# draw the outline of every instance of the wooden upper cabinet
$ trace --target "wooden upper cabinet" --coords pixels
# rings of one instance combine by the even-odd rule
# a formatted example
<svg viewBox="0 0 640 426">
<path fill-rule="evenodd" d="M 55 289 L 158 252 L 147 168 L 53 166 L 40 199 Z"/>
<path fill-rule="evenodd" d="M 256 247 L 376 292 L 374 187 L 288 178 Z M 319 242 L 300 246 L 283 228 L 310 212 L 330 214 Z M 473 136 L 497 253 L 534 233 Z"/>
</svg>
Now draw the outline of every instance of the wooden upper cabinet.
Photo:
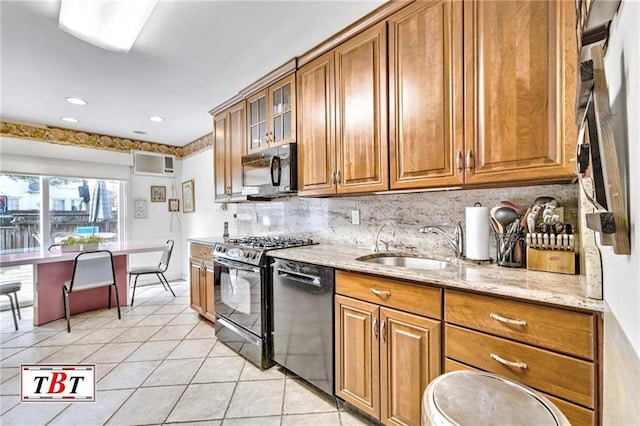
<svg viewBox="0 0 640 426">
<path fill-rule="evenodd" d="M 246 138 L 246 113 L 245 102 L 243 101 L 220 112 L 214 116 L 214 175 L 215 201 L 229 201 L 235 197 L 241 197 L 243 180 L 241 158 L 244 153 L 244 149 Z"/>
<path fill-rule="evenodd" d="M 230 108 L 229 113 L 229 134 L 228 149 L 230 154 L 228 156 L 230 163 L 228 169 L 227 179 L 230 183 L 231 191 L 232 196 L 241 195 L 243 182 L 242 167 L 241 159 L 244 154 L 244 143 L 246 139 L 246 112 L 245 103 L 242 102 Z"/>
<path fill-rule="evenodd" d="M 299 195 L 327 195 L 339 193 L 369 192 L 388 189 L 387 93 L 386 24 L 381 23 L 361 33 L 329 52 L 302 66 L 298 71 L 298 92 L 297 96 L 298 122 Z"/>
<path fill-rule="evenodd" d="M 462 2 L 438 1 L 434 2 L 415 2 L 389 18 L 389 117 L 390 189 L 403 189 L 462 184 L 464 180 L 463 167 L 463 60 L 462 43 L 463 37 Z"/>
<path fill-rule="evenodd" d="M 375 25 L 335 48 L 336 129 L 337 151 L 337 167 L 335 174 L 339 193 L 346 193 L 388 190 L 387 88 L 387 75 L 386 22 Z"/>
<path fill-rule="evenodd" d="M 574 84 L 576 68 L 575 47 L 575 13 L 573 2 L 527 1 L 464 1 L 466 142 L 466 184 L 522 181 L 571 180 L 575 175 L 573 159 L 575 147 L 575 126 L 572 119 L 575 91 Z"/>
<path fill-rule="evenodd" d="M 334 179 L 336 167 L 334 73 L 334 53 L 330 52 L 299 68 L 297 73 L 298 143 L 298 186 L 300 195 L 319 195 L 332 194 L 336 192 Z"/>
<path fill-rule="evenodd" d="M 288 143 L 296 142 L 296 79 L 295 74 L 291 74 L 261 91 L 247 98 L 248 111 L 247 118 L 248 137 L 247 152 L 250 153 L 259 151 L 263 149 Z"/>
<path fill-rule="evenodd" d="M 224 201 L 228 194 L 227 187 L 226 168 L 228 167 L 227 154 L 227 129 L 228 115 L 225 111 L 214 116 L 214 145 L 213 154 L 215 201 Z"/>
</svg>

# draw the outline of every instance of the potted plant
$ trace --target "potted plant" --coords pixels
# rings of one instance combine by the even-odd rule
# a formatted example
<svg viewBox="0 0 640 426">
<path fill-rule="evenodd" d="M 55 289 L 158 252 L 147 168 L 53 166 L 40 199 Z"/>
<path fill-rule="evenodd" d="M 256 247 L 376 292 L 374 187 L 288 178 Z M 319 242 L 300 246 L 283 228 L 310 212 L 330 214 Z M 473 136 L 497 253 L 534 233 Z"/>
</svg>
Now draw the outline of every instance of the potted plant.
<svg viewBox="0 0 640 426">
<path fill-rule="evenodd" d="M 99 243 L 102 243 L 102 238 L 96 235 L 87 235 L 85 236 L 70 236 L 61 241 L 61 250 L 64 252 L 71 252 L 80 251 L 97 250 L 99 247 Z"/>
</svg>

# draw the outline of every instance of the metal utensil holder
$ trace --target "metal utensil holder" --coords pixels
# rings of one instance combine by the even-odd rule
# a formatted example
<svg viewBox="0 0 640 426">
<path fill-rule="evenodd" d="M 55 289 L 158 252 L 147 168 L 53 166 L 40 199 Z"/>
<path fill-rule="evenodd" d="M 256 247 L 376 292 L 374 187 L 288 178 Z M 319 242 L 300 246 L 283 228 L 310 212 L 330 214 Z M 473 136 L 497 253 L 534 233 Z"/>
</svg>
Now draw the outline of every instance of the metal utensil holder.
<svg viewBox="0 0 640 426">
<path fill-rule="evenodd" d="M 500 266 L 516 268 L 521 268 L 526 266 L 526 248 L 524 235 L 518 232 L 512 232 L 508 233 L 496 233 L 496 263 Z"/>
</svg>

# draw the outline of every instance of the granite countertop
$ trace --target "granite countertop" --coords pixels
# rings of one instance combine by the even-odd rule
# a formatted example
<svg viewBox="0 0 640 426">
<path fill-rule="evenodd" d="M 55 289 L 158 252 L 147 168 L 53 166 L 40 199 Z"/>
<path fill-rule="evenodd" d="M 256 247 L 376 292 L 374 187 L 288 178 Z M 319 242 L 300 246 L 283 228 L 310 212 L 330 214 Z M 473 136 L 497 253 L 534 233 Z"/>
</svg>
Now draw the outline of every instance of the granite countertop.
<svg viewBox="0 0 640 426">
<path fill-rule="evenodd" d="M 605 308 L 604 301 L 586 297 L 585 280 L 584 276 L 535 271 L 526 269 L 501 267 L 494 264 L 479 265 L 471 262 L 457 260 L 452 265 L 440 270 L 422 270 L 364 262 L 355 260 L 358 257 L 371 254 L 370 249 L 361 247 L 351 247 L 340 245 L 321 244 L 308 246 L 268 251 L 270 257 L 322 265 L 344 270 L 373 274 L 421 283 L 435 284 L 442 287 L 474 291 L 561 306 L 603 312 Z"/>
</svg>

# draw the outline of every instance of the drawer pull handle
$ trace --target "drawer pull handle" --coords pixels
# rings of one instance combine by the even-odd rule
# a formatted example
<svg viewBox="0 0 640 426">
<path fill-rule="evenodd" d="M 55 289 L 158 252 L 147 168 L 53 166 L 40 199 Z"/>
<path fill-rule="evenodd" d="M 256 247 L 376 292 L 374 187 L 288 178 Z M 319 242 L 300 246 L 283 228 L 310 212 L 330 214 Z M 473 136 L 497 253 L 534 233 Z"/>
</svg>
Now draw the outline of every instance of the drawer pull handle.
<svg viewBox="0 0 640 426">
<path fill-rule="evenodd" d="M 527 325 L 527 322 L 523 320 L 506 318 L 494 313 L 490 313 L 490 318 L 501 322 L 510 324 L 514 325 L 525 326 Z"/>
<path fill-rule="evenodd" d="M 495 354 L 491 353 L 490 356 L 492 359 L 504 365 L 517 368 L 523 369 L 527 369 L 527 364 L 519 361 L 510 361 L 506 360 Z"/>
<path fill-rule="evenodd" d="M 389 297 L 391 294 L 391 292 L 386 290 L 376 290 L 378 289 L 371 288 L 371 292 L 376 295 L 382 297 Z"/>
</svg>

